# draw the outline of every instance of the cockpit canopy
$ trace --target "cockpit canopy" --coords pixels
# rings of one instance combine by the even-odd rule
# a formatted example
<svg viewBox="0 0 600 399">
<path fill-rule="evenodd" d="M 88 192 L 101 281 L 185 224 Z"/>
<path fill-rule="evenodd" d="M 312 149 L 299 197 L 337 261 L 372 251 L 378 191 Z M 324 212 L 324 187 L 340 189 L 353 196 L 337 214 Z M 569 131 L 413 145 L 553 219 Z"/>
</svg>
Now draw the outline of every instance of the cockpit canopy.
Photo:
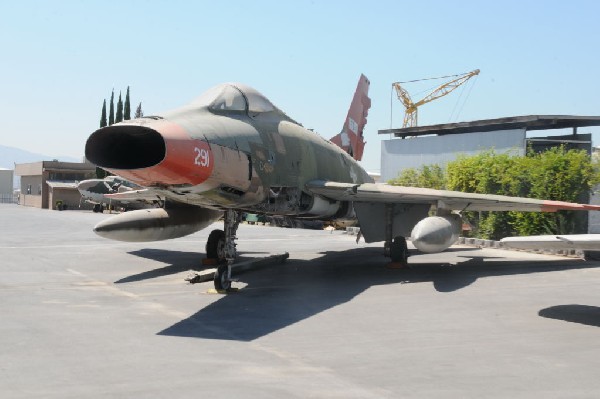
<svg viewBox="0 0 600 399">
<path fill-rule="evenodd" d="M 208 90 L 190 104 L 196 107 L 205 107 L 214 112 L 242 111 L 252 115 L 260 113 L 269 112 L 275 110 L 273 104 L 263 95 L 251 87 L 237 83 L 225 83 L 216 86 Z"/>
</svg>

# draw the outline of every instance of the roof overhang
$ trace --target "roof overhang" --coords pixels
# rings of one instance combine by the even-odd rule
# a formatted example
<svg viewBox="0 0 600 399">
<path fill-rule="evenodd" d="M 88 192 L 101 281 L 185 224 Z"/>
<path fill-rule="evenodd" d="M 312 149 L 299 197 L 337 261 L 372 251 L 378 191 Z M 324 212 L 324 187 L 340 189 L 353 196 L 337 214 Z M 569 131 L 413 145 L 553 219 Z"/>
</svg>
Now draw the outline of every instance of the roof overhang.
<svg viewBox="0 0 600 399">
<path fill-rule="evenodd" d="M 77 190 L 78 188 L 78 182 L 74 181 L 70 182 L 60 181 L 46 181 L 47 185 L 53 189 L 73 189 Z"/>
<path fill-rule="evenodd" d="M 485 132 L 504 130 L 522 129 L 529 130 L 542 130 L 572 128 L 592 126 L 600 126 L 600 116 L 582 116 L 560 115 L 530 115 L 528 116 L 520 116 L 464 122 L 412 127 L 404 128 L 379 130 L 378 134 L 393 134 L 397 137 L 410 137 L 435 134 L 440 135 Z"/>
</svg>

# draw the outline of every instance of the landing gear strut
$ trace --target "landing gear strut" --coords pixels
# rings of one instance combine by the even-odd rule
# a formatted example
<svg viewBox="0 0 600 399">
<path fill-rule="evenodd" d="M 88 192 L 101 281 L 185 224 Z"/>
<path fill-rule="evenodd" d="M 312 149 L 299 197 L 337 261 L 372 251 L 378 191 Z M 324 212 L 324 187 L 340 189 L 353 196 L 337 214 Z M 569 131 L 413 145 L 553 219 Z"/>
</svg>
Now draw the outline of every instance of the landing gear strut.
<svg viewBox="0 0 600 399">
<path fill-rule="evenodd" d="M 401 236 L 396 236 L 392 242 L 393 232 L 393 216 L 394 204 L 386 204 L 385 211 L 386 226 L 385 227 L 385 233 L 384 256 L 392 258 L 387 267 L 399 269 L 408 268 L 408 258 L 409 254 L 405 237 Z"/>
<path fill-rule="evenodd" d="M 389 257 L 391 258 L 391 262 L 389 266 L 393 268 L 408 268 L 408 251 L 406 239 L 400 236 L 393 239 L 395 240 L 389 244 Z M 385 245 L 388 245 L 387 241 Z"/>
<path fill-rule="evenodd" d="M 214 286 L 217 291 L 228 291 L 231 287 L 231 267 L 237 255 L 235 242 L 237 229 L 241 220 L 241 214 L 233 210 L 226 210 L 224 217 L 224 231 L 220 230 L 214 230 L 209 236 L 206 246 L 207 258 L 217 259 L 219 265 L 214 276 Z"/>
</svg>

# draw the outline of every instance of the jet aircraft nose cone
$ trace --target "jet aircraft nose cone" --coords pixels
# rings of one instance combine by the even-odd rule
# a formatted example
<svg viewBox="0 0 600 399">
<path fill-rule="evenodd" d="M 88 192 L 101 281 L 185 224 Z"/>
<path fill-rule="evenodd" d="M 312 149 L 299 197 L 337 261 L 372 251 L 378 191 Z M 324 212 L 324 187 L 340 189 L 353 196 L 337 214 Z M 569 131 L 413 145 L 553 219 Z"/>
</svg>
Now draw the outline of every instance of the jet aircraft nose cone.
<svg viewBox="0 0 600 399">
<path fill-rule="evenodd" d="M 206 138 L 199 139 L 192 137 L 188 131 L 177 123 L 164 119 L 153 120 L 149 121 L 143 119 L 122 123 L 99 129 L 87 139 L 85 152 L 87 157 L 91 162 L 128 180 L 142 186 L 153 186 L 196 185 L 203 183 L 211 176 L 214 165 L 214 158 L 211 147 Z"/>
</svg>

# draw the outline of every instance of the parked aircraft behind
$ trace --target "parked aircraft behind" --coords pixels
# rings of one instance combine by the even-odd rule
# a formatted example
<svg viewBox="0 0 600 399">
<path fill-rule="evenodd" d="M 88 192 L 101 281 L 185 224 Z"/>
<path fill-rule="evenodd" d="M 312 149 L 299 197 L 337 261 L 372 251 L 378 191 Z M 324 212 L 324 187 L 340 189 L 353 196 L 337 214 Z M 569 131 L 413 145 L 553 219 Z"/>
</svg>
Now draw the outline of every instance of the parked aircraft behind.
<svg viewBox="0 0 600 399">
<path fill-rule="evenodd" d="M 410 237 L 415 247 L 424 252 L 441 252 L 457 240 L 461 227 L 460 216 L 451 212 L 455 210 L 493 211 L 508 210 L 554 212 L 561 209 L 600 210 L 597 206 L 534 199 L 374 184 L 373 180 L 349 153 L 358 156 L 362 153 L 362 132 L 370 102 L 368 98 L 368 80 L 362 75 L 343 129 L 349 126 L 346 137 L 339 137 L 343 149 L 302 126 L 273 105 L 267 98 L 251 87 L 237 83 L 222 84 L 210 89 L 197 99 L 182 107 L 159 115 L 130 120 L 97 130 L 87 139 L 85 155 L 92 163 L 146 188 L 110 195 L 113 199 L 130 200 L 162 199 L 163 208 L 139 210 L 111 217 L 95 226 L 95 233 L 107 238 L 128 241 L 162 240 L 184 236 L 206 227 L 224 214 L 224 230 L 211 231 L 206 246 L 207 257 L 226 260 L 217 270 L 214 283 L 218 290 L 230 287 L 231 266 L 236 256 L 235 244 L 236 232 L 242 212 L 322 220 L 357 219 L 366 242 L 384 241 L 384 254 L 400 265 L 406 264 L 408 254 L 406 238 Z M 432 206 L 437 215 L 428 216 Z"/>
<path fill-rule="evenodd" d="M 83 200 L 94 205 L 93 212 L 103 212 L 106 207 L 110 205 L 138 209 L 144 206 L 140 203 L 135 203 L 131 201 L 127 201 L 113 200 L 105 195 L 121 192 L 130 191 L 143 188 L 136 184 L 116 176 L 111 175 L 101 179 L 90 179 L 82 181 L 78 183 L 78 188 Z"/>
</svg>

